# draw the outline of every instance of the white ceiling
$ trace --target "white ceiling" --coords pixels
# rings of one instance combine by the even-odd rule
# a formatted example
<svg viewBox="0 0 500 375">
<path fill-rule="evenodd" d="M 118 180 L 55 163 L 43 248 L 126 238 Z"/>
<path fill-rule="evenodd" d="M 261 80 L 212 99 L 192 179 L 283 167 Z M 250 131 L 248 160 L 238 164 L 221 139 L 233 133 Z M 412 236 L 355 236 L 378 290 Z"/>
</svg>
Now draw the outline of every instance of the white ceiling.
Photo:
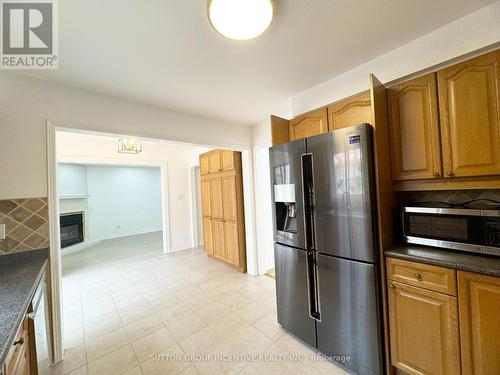
<svg viewBox="0 0 500 375">
<path fill-rule="evenodd" d="M 277 0 L 277 15 L 270 29 L 262 36 L 249 42 L 235 42 L 223 38 L 211 29 L 206 17 L 206 0 L 59 0 L 59 69 L 55 71 L 41 71 L 28 74 L 88 90 L 161 106 L 209 118 L 222 120 L 241 125 L 253 125 L 261 122 L 288 97 L 397 47 L 488 4 L 495 0 Z"/>
</svg>

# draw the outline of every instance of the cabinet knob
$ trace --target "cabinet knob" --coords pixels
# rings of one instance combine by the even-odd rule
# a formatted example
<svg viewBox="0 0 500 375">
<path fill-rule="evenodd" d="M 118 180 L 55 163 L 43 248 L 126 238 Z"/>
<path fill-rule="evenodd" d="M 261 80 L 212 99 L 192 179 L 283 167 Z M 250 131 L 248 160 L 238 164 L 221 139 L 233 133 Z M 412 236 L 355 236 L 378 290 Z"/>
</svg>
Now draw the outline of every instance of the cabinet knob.
<svg viewBox="0 0 500 375">
<path fill-rule="evenodd" d="M 22 336 L 20 339 L 14 342 L 13 341 L 13 346 L 19 345 L 22 346 L 24 342 L 24 338 Z"/>
<path fill-rule="evenodd" d="M 421 280 L 422 279 L 422 275 L 419 273 L 415 273 L 415 275 L 414 275 L 417 280 Z"/>
<path fill-rule="evenodd" d="M 394 289 L 396 288 L 395 284 L 391 283 L 390 284 L 389 286 Z"/>
<path fill-rule="evenodd" d="M 433 176 L 437 178 L 441 176 L 440 173 L 436 172 L 435 173 L 434 171 Z"/>
<path fill-rule="evenodd" d="M 450 177 L 455 175 L 454 172 L 450 171 L 448 171 L 447 173 L 448 177 L 449 175 Z"/>
</svg>

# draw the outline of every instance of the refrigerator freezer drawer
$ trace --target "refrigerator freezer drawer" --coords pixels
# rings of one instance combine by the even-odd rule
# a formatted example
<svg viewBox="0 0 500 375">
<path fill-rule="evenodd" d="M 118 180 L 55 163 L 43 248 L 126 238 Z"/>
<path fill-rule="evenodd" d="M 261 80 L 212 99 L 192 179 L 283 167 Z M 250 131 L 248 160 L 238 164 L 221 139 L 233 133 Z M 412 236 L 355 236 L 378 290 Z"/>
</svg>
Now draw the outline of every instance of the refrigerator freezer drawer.
<svg viewBox="0 0 500 375">
<path fill-rule="evenodd" d="M 377 289 L 378 283 L 376 265 L 342 259 L 329 256 L 318 255 L 318 274 L 320 310 L 321 320 L 317 323 L 318 341 L 318 349 L 327 356 L 342 356 L 349 357 L 348 361 L 338 363 L 356 374 L 370 375 L 382 374 L 382 358 L 381 335 Z"/>
<path fill-rule="evenodd" d="M 311 346 L 315 347 L 316 343 L 315 320 L 310 317 L 310 302 L 308 292 L 307 251 L 278 244 L 275 244 L 275 261 L 276 279 L 277 309 L 278 321 L 281 326 Z"/>
</svg>

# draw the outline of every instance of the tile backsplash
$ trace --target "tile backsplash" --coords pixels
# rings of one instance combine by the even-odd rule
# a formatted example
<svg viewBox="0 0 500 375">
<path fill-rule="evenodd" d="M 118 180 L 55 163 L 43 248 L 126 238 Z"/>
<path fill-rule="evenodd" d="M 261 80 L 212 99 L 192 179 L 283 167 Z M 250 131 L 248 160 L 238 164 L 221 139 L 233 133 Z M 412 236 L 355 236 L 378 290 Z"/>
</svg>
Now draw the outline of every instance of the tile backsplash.
<svg viewBox="0 0 500 375">
<path fill-rule="evenodd" d="M 41 198 L 10 199 L 0 200 L 0 224 L 6 224 L 6 240 L 0 240 L 0 255 L 11 253 L 48 247 L 49 241 L 48 209 L 47 198 L 43 197 Z"/>
<path fill-rule="evenodd" d="M 500 210 L 500 192 L 499 188 L 494 190 L 477 190 L 443 191 L 402 192 L 398 194 L 399 202 L 401 206 L 406 206 L 414 204 L 421 206 L 442 207 L 448 207 L 453 206 L 457 208 L 495 209 Z"/>
</svg>

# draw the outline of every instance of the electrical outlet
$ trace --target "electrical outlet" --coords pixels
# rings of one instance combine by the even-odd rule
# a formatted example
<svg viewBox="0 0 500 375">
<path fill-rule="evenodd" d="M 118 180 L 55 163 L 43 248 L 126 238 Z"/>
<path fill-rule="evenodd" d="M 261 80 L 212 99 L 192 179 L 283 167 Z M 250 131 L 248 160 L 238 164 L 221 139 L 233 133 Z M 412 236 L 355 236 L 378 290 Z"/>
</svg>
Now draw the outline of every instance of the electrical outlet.
<svg viewBox="0 0 500 375">
<path fill-rule="evenodd" d="M 5 231 L 6 225 L 4 224 L 0 224 L 0 240 L 5 240 Z"/>
</svg>

